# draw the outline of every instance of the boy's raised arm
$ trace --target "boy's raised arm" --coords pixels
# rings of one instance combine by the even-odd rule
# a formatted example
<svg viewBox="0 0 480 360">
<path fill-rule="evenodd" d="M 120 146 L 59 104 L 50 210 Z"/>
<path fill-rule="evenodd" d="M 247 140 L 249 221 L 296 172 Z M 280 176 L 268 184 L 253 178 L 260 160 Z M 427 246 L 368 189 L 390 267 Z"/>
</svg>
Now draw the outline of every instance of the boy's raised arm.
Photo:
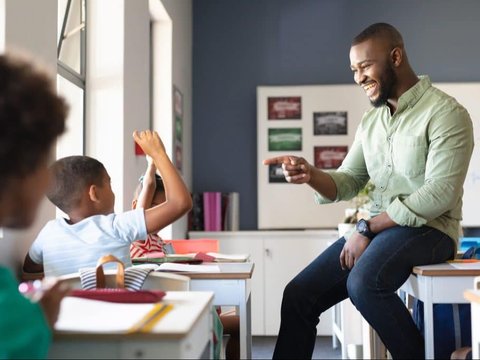
<svg viewBox="0 0 480 360">
<path fill-rule="evenodd" d="M 153 131 L 148 130 L 144 131 L 135 131 L 133 134 L 134 139 L 147 155 L 151 157 L 163 180 L 165 190 L 166 202 L 145 211 L 146 228 L 148 233 L 155 233 L 176 220 L 185 214 L 191 209 L 192 205 L 191 195 L 178 172 L 168 157 L 165 151 L 164 145 L 157 133 Z"/>
<path fill-rule="evenodd" d="M 151 157 L 147 155 L 146 157 L 148 165 L 147 164 L 147 169 L 143 177 L 142 181 L 142 185 L 140 193 L 138 195 L 135 208 L 145 208 L 143 209 L 149 208 L 152 202 L 156 189 L 156 181 L 155 179 L 156 167 Z"/>
</svg>

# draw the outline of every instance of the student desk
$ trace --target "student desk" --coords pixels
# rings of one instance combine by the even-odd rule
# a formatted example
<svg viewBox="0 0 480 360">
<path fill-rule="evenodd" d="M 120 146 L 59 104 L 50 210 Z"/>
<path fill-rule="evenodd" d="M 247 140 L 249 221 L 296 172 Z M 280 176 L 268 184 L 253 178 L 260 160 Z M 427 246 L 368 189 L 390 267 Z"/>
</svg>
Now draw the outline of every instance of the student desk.
<svg viewBox="0 0 480 360">
<path fill-rule="evenodd" d="M 400 290 L 424 302 L 425 350 L 425 359 L 434 359 L 433 308 L 433 304 L 438 303 L 468 303 L 463 294 L 466 289 L 471 289 L 475 277 L 480 275 L 480 270 L 479 263 L 467 264 L 462 264 L 463 268 L 461 269 L 456 268 L 449 263 L 444 263 L 440 264 L 419 266 L 414 267 L 412 273 L 409 278 L 402 286 Z"/>
<path fill-rule="evenodd" d="M 51 358 L 166 358 L 170 359 L 179 358 L 212 358 L 212 328 L 211 311 L 213 299 L 213 292 L 168 292 L 161 303 L 173 304 L 173 309 L 162 317 L 155 325 L 152 332 L 128 334 L 126 330 L 134 323 L 141 319 L 148 310 L 140 310 L 139 305 L 151 308 L 152 304 L 121 304 L 96 301 L 68 297 L 63 300 L 58 322 L 55 327 L 53 342 L 49 356 Z"/>
<path fill-rule="evenodd" d="M 192 291 L 213 291 L 215 295 L 214 298 L 214 305 L 221 306 L 235 306 L 238 310 L 240 321 L 240 359 L 251 359 L 251 354 L 251 282 L 254 266 L 254 262 L 245 262 L 243 263 L 214 263 L 220 267 L 220 272 L 207 272 L 203 273 L 195 272 L 181 272 L 181 274 L 191 278 L 190 287 Z"/>
</svg>

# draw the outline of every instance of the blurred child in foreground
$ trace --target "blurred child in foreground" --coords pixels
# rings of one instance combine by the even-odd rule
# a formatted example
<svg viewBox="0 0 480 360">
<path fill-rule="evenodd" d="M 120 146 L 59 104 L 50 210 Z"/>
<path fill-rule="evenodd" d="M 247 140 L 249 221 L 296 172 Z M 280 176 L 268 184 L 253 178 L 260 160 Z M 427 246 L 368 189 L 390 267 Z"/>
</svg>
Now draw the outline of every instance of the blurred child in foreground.
<svg viewBox="0 0 480 360">
<path fill-rule="evenodd" d="M 51 78 L 30 61 L 7 55 L 0 55 L 0 214 L 0 227 L 19 229 L 27 228 L 33 223 L 40 203 L 43 198 L 49 182 L 48 163 L 57 137 L 64 132 L 67 107 L 65 101 L 56 94 L 54 83 Z M 46 358 L 51 340 L 51 330 L 58 317 L 60 302 L 68 291 L 63 284 L 53 281 L 34 304 L 18 292 L 18 283 L 11 271 L 0 265 L 0 358 Z"/>
</svg>

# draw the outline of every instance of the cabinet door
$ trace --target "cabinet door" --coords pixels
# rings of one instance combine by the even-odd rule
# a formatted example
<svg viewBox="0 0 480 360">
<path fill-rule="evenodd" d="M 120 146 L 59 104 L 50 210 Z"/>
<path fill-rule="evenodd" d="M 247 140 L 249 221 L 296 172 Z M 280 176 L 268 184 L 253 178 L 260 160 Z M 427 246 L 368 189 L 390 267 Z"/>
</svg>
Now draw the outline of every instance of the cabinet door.
<svg viewBox="0 0 480 360">
<path fill-rule="evenodd" d="M 283 291 L 288 282 L 292 279 L 325 249 L 327 248 L 329 242 L 336 240 L 336 232 L 329 232 L 322 236 L 315 234 L 296 232 L 289 235 L 287 231 L 285 235 L 271 237 L 264 234 L 265 258 L 265 303 L 267 304 L 265 314 L 265 325 L 266 335 L 277 335 L 280 324 L 280 311 Z M 332 310 L 329 310 L 321 315 L 319 324 L 317 327 L 317 334 L 320 335 L 332 336 Z"/>
</svg>

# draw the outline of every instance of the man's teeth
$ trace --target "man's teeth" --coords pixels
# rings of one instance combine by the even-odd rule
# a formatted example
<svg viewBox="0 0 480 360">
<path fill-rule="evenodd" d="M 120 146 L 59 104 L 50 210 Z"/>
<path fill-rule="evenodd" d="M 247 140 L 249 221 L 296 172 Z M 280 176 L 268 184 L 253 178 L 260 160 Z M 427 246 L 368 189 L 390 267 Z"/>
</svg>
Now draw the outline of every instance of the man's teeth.
<svg viewBox="0 0 480 360">
<path fill-rule="evenodd" d="M 364 90 L 368 90 L 374 87 L 376 85 L 372 84 L 369 84 L 364 86 Z"/>
</svg>

